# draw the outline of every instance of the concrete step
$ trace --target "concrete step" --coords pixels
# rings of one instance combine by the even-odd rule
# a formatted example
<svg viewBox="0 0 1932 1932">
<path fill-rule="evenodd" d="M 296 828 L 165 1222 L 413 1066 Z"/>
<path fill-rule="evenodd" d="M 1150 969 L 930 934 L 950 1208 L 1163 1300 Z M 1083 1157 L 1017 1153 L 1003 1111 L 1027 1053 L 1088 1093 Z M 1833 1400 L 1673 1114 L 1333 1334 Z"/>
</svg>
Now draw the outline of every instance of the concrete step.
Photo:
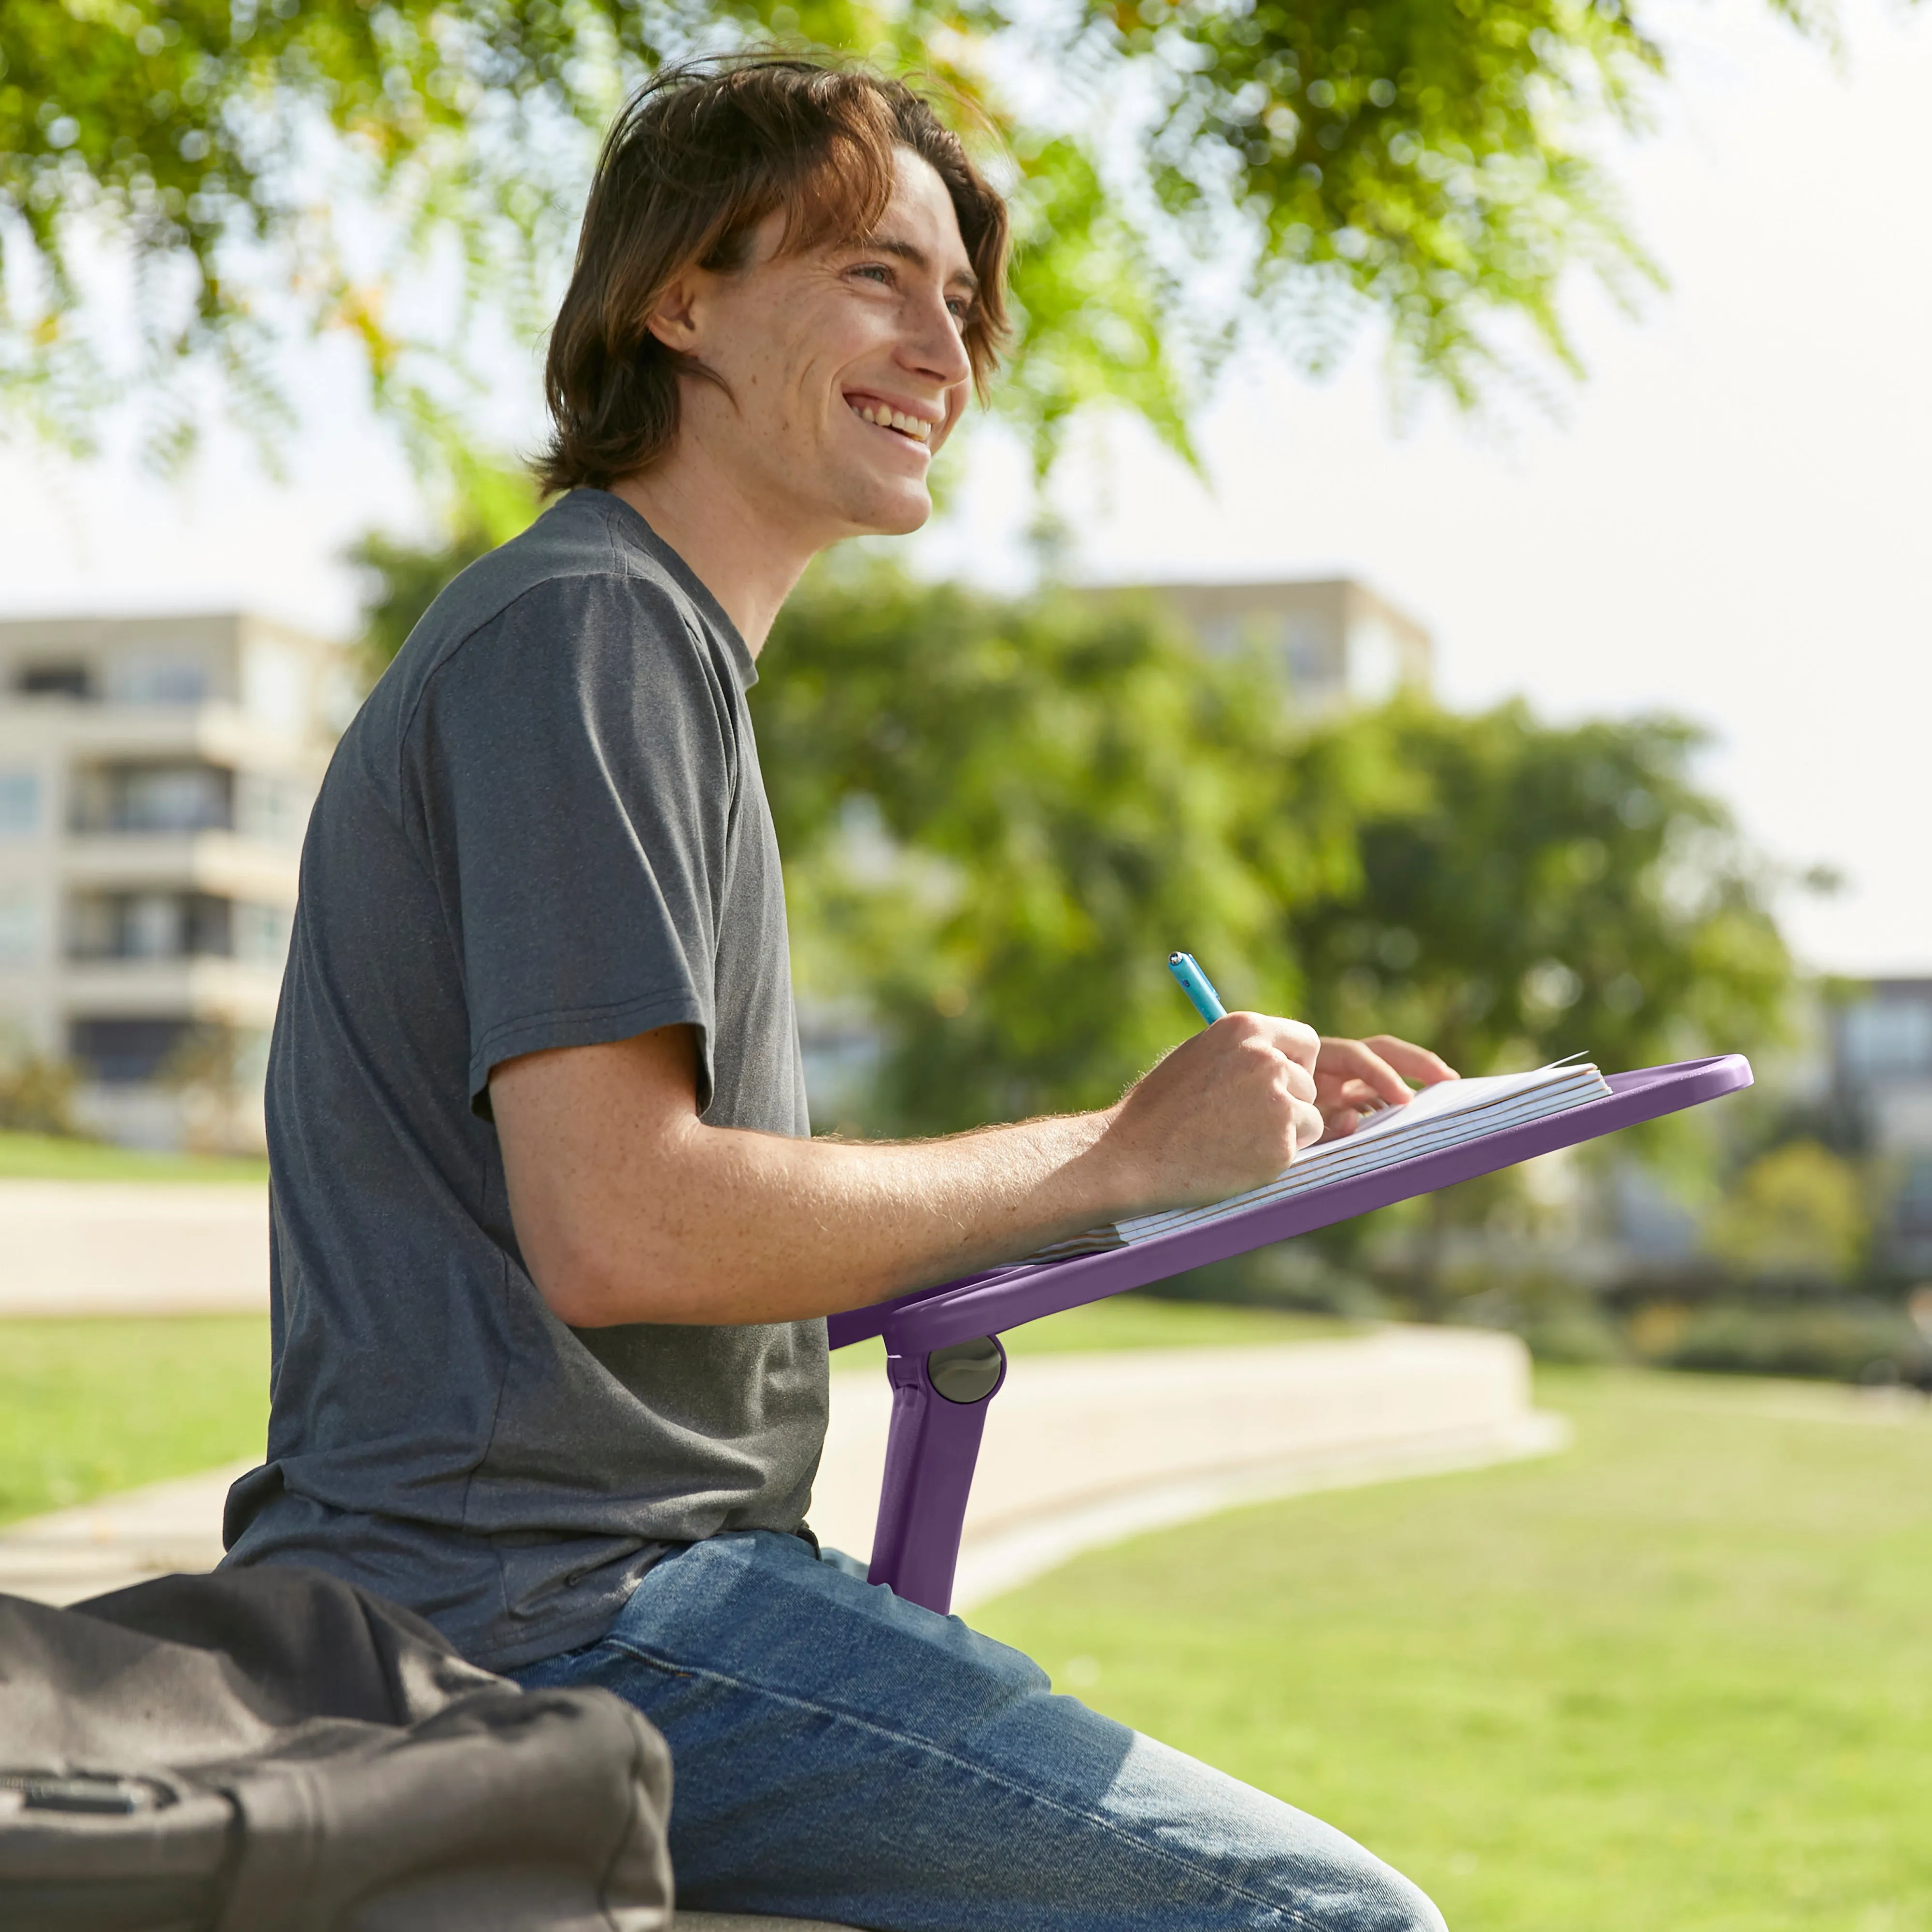
<svg viewBox="0 0 1932 1932">
<path fill-rule="evenodd" d="M 8 1259 L 0 1277 L 0 1316 L 266 1311 L 268 1306 L 268 1196 L 266 1184 L 188 1182 L 80 1182 L 0 1179 L 0 1251 Z"/>
</svg>

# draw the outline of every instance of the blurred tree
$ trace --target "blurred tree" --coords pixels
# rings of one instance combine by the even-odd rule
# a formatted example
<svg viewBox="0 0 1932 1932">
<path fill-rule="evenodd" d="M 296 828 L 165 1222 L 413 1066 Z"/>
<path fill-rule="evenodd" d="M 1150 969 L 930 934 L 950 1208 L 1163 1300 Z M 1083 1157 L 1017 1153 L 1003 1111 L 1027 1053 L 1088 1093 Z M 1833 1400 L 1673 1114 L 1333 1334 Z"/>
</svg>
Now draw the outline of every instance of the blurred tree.
<svg viewBox="0 0 1932 1932">
<path fill-rule="evenodd" d="M 1743 849 L 1726 808 L 1693 782 L 1689 764 L 1702 738 L 1692 727 L 1665 718 L 1544 726 L 1518 702 L 1474 716 L 1456 716 L 1406 698 L 1382 711 L 1346 716 L 1312 733 L 1298 755 L 1334 758 L 1341 746 L 1372 746 L 1378 769 L 1393 774 L 1358 825 L 1359 869 L 1352 886 L 1297 903 L 1284 914 L 1306 976 L 1308 1016 L 1328 1032 L 1386 1030 L 1429 1043 L 1466 1074 L 1532 1067 L 1580 1050 L 1612 1072 L 1719 1050 L 1749 1051 L 1780 1030 L 1793 968 L 1767 903 L 1772 884 Z M 1450 1230 L 1505 1220 L 1518 1206 L 1521 1175 L 1512 1172 L 1438 1193 L 1401 1215 L 1410 1232 L 1408 1290 L 1424 1312 L 1438 1312 L 1452 1292 L 1444 1268 Z M 1616 1148 L 1708 1169 L 1715 1149 L 1682 1120 L 1618 1136 Z M 1371 1240 L 1390 1217 L 1338 1231 L 1328 1244 L 1343 1252 Z"/>
<path fill-rule="evenodd" d="M 449 450 L 454 475 L 433 516 L 438 537 L 427 545 L 371 530 L 346 550 L 344 558 L 364 577 L 363 631 L 356 645 L 358 666 L 365 686 L 372 684 L 400 650 L 411 630 L 441 590 L 460 570 L 521 531 L 536 516 L 541 501 L 529 473 L 483 460 L 458 442 Z"/>
<path fill-rule="evenodd" d="M 1782 1288 L 1841 1288 L 1854 1276 L 1866 1258 L 1873 1227 L 1867 1190 L 1856 1166 L 1813 1141 L 1793 1141 L 1761 1156 L 1732 1178 L 1705 1229 L 1705 1247 L 1744 1286 Z"/>
<path fill-rule="evenodd" d="M 178 1095 L 182 1104 L 183 1143 L 189 1150 L 202 1153 L 243 1154 L 256 1150 L 260 1121 L 259 1106 L 250 1130 L 250 1101 L 258 1102 L 266 1073 L 269 1034 L 263 1029 L 239 1028 L 226 1021 L 212 1021 L 192 1026 L 158 1071 L 158 1084 Z"/>
<path fill-rule="evenodd" d="M 753 703 L 793 907 L 797 976 L 806 998 L 850 998 L 883 1028 L 886 1047 L 869 1126 L 892 1132 L 938 1132 L 1033 1112 L 1106 1104 L 1186 1029 L 1189 1020 L 1164 964 L 1178 944 L 1227 964 L 1228 997 L 1287 1010 L 1298 992 L 1298 969 L 1280 909 L 1310 892 L 1346 890 L 1355 868 L 1352 826 L 1380 782 L 1371 747 L 1340 745 L 1291 764 L 1288 718 L 1264 663 L 1207 660 L 1150 604 L 1054 593 L 1016 603 L 929 586 L 860 561 L 815 573 L 775 626 Z"/>
<path fill-rule="evenodd" d="M 1370 754 L 1390 778 L 1360 820 L 1358 874 L 1347 889 L 1295 903 L 1285 914 L 1307 979 L 1309 1006 L 1327 1030 L 1353 1033 L 1376 1027 L 1426 1040 L 1466 1072 L 1534 1066 L 1580 1049 L 1610 1069 L 1755 1043 L 1778 1024 L 1792 968 L 1766 903 L 1769 884 L 1744 854 L 1726 809 L 1694 783 L 1688 767 L 1702 734 L 1667 718 L 1544 726 L 1519 702 L 1469 717 L 1403 699 L 1384 711 L 1349 715 L 1311 733 L 1295 755 L 1318 759 Z"/>
<path fill-rule="evenodd" d="M 10 1040 L 0 1043 L 0 1131 L 71 1136 L 79 1132 L 73 1111 L 73 1099 L 78 1082 L 78 1073 L 71 1062 L 35 1053 Z"/>
<path fill-rule="evenodd" d="M 1496 344 L 1513 322 L 1571 361 L 1556 302 L 1566 272 L 1581 266 L 1624 296 L 1651 270 L 1585 145 L 1595 126 L 1632 126 L 1663 57 L 1625 0 L 1091 0 L 1064 9 L 1010 8 L 1003 0 L 926 0 L 874 10 L 856 1 L 384 0 L 11 0 L 0 16 L 0 418 L 82 442 L 113 388 L 99 323 L 136 320 L 154 449 L 178 456 L 190 446 L 207 398 L 170 374 L 208 368 L 258 429 L 286 413 L 273 372 L 275 344 L 304 332 L 341 331 L 358 346 L 378 398 L 430 453 L 462 400 L 468 329 L 478 303 L 498 310 L 520 340 L 540 331 L 570 248 L 595 140 L 625 92 L 664 60 L 766 40 L 849 50 L 932 76 L 952 91 L 972 138 L 1003 145 L 1015 168 L 1022 339 L 1002 403 L 1046 452 L 1069 410 L 1096 396 L 1124 402 L 1184 447 L 1185 392 L 1244 316 L 1311 362 L 1324 360 L 1364 314 L 1382 314 L 1402 362 L 1468 401 L 1507 360 Z M 91 274 L 115 256 L 133 266 L 132 293 L 102 295 Z M 1802 26 L 1816 25 L 1807 0 L 1772 0 Z"/>
</svg>

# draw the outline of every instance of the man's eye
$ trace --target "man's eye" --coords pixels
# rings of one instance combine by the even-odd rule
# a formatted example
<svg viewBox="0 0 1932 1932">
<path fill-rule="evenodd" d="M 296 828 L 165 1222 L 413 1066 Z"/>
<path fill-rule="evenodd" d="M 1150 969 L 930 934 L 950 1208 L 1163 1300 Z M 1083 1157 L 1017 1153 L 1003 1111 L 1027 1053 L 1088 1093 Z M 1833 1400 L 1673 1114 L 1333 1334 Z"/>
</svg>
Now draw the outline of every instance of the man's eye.
<svg viewBox="0 0 1932 1932">
<path fill-rule="evenodd" d="M 853 271 L 855 274 L 874 279 L 884 284 L 890 284 L 892 279 L 891 270 L 884 264 L 861 264 Z"/>
</svg>

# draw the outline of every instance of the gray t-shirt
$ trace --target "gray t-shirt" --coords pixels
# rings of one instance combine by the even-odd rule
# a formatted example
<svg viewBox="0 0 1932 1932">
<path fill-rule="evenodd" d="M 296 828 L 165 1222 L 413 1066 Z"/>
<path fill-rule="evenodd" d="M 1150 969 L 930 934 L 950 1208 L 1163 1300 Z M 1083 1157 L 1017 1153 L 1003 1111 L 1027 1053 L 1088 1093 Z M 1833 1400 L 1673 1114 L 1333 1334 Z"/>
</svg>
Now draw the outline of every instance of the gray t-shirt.
<svg viewBox="0 0 1932 1932">
<path fill-rule="evenodd" d="M 734 1528 L 800 1529 L 824 1438 L 827 1401 L 825 1325 L 567 1327 L 551 1312 L 525 1270 L 512 1224 L 487 1084 L 494 1066 L 528 1052 L 619 1040 L 670 1023 L 699 1030 L 700 1105 L 707 1124 L 798 1136 L 808 1130 L 791 988 L 780 866 L 744 696 L 755 669 L 730 621 L 688 569 L 619 498 L 578 490 L 444 590 L 350 727 L 323 784 L 303 852 L 299 907 L 271 1053 L 267 1102 L 272 1178 L 273 1365 L 267 1463 L 235 1485 L 225 1525 L 230 1562 L 302 1562 L 334 1572 L 425 1615 L 477 1662 L 506 1669 L 592 1640 L 663 1547 Z"/>
</svg>

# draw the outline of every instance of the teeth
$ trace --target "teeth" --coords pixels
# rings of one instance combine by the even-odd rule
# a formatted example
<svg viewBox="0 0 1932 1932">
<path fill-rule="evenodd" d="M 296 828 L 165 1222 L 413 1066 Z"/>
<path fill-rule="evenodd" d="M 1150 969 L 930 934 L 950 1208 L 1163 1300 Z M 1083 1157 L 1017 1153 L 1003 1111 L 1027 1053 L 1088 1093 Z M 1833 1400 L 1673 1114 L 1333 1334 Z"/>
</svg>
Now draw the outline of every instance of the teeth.
<svg viewBox="0 0 1932 1932">
<path fill-rule="evenodd" d="M 873 425 L 893 428 L 922 443 L 929 441 L 933 425 L 925 419 L 896 411 L 884 405 L 850 405 L 862 419 Z"/>
</svg>

